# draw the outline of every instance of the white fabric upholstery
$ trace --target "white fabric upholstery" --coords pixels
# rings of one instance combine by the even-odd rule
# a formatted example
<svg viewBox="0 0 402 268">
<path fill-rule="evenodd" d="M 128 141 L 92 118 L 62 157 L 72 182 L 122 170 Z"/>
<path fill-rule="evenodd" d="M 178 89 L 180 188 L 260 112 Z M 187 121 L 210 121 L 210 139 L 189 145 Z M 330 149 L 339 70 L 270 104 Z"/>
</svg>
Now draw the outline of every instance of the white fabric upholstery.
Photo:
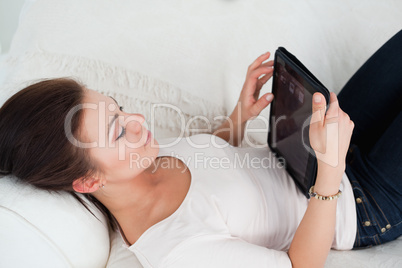
<svg viewBox="0 0 402 268">
<path fill-rule="evenodd" d="M 88 204 L 97 219 L 73 197 L 66 193 L 51 193 L 37 189 L 29 185 L 23 184 L 11 176 L 0 178 L 0 250 L 2 254 L 0 261 L 0 267 L 100 267 L 104 266 L 108 258 L 109 248 L 109 241 L 108 230 L 105 219 L 101 213 L 90 204 Z"/>
<path fill-rule="evenodd" d="M 402 2 L 395 0 L 290 1 L 246 0 L 229 1 L 217 0 L 189 1 L 91 0 L 37 0 L 25 9 L 11 47 L 7 62 L 1 66 L 1 82 L 0 103 L 24 86 L 40 79 L 63 76 L 75 77 L 91 88 L 113 96 L 129 111 L 142 112 L 146 117 L 150 128 L 157 138 L 179 136 L 185 124 L 192 122 L 183 133 L 187 135 L 198 132 L 194 128 L 208 129 L 204 116 L 211 122 L 211 128 L 217 127 L 221 121 L 214 116 L 227 115 L 235 105 L 240 92 L 248 65 L 259 55 L 268 50 L 273 52 L 279 46 L 284 46 L 301 60 L 330 89 L 337 93 L 355 70 L 383 43 L 402 27 Z M 106 227 L 68 196 L 45 193 L 16 184 L 11 177 L 0 181 L 0 267 L 45 267 L 42 263 L 51 263 L 50 267 L 104 267 L 109 257 L 107 267 L 141 267 L 135 257 L 121 246 L 121 237 L 111 234 L 112 250 L 108 256 L 109 242 Z M 390 244 L 360 251 L 331 252 L 326 267 L 396 267 L 401 265 L 402 239 Z M 250 125 L 264 130 L 250 135 L 259 143 L 266 142 L 266 127 L 263 120 L 256 120 Z M 266 84 L 263 92 L 270 91 L 270 84 Z M 261 114 L 267 120 L 268 109 Z"/>
</svg>

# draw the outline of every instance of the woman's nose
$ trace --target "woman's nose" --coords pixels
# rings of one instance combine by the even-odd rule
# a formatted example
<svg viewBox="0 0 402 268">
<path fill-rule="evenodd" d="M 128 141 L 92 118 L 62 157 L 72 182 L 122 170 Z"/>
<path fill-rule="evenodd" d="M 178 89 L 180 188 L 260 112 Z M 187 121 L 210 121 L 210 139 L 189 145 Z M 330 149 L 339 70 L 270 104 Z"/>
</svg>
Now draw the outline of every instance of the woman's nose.
<svg viewBox="0 0 402 268">
<path fill-rule="evenodd" d="M 126 128 L 128 131 L 132 131 L 133 133 L 137 133 L 142 132 L 142 126 L 145 120 L 145 118 L 143 115 L 139 114 L 132 114 L 125 119 L 126 123 Z"/>
</svg>

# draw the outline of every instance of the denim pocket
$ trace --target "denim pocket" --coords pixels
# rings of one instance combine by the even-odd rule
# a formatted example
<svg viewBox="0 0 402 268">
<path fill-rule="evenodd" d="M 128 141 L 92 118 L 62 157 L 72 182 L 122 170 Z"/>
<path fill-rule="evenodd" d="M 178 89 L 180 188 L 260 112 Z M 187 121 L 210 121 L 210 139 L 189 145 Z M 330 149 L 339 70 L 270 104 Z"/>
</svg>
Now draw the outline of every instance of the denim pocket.
<svg viewBox="0 0 402 268">
<path fill-rule="evenodd" d="M 357 226 L 358 224 L 357 233 L 355 247 L 368 247 L 381 244 L 382 242 L 381 236 L 389 230 L 391 226 L 388 220 L 384 214 L 382 210 L 378 205 L 377 201 L 370 194 L 365 192 L 361 187 L 355 184 L 353 187 L 356 205 L 357 219 Z"/>
<path fill-rule="evenodd" d="M 354 186 L 353 190 L 355 198 L 357 218 L 357 232 L 355 244 L 355 247 L 367 247 L 380 244 L 380 242 L 378 238 L 376 224 L 377 226 L 377 221 L 373 211 L 363 190 L 359 187 Z"/>
<path fill-rule="evenodd" d="M 362 227 L 366 228 L 368 227 L 375 226 L 379 223 L 378 222 L 374 214 L 374 212 L 365 194 L 361 188 L 355 187 L 353 188 L 356 204 L 358 221 Z"/>
<path fill-rule="evenodd" d="M 348 158 L 348 162 L 346 168 L 346 172 L 351 183 L 355 199 L 357 223 L 357 233 L 354 248 L 364 247 L 368 247 L 394 240 L 402 234 L 402 210 L 399 196 L 394 194 L 395 190 L 391 188 L 385 183 L 389 179 L 378 172 L 373 172 L 373 169 L 367 167 L 368 162 L 363 159 L 358 150 L 354 150 L 349 153 Z"/>
</svg>

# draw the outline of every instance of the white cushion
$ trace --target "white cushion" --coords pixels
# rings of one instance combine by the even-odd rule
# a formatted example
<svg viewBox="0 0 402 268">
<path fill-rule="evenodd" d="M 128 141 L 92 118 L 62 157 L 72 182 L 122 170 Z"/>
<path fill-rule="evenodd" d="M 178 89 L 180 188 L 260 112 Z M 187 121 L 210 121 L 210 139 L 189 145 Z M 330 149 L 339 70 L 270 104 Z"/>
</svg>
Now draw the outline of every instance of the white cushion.
<svg viewBox="0 0 402 268">
<path fill-rule="evenodd" d="M 32 186 L 23 183 L 11 176 L 0 178 L 0 250 L 2 254 L 0 261 L 0 267 L 105 267 L 109 253 L 109 234 L 105 218 L 93 205 L 88 203 L 88 206 L 94 214 L 93 215 L 71 195 L 66 193 L 52 193 L 37 189 Z"/>
</svg>

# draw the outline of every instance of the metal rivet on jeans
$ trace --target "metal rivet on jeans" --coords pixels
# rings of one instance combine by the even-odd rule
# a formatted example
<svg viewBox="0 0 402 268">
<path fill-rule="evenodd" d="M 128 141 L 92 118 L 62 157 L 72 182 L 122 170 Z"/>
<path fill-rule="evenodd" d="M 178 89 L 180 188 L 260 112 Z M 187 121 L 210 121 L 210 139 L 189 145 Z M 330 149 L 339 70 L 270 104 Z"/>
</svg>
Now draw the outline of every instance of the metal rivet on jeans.
<svg viewBox="0 0 402 268">
<path fill-rule="evenodd" d="M 386 228 L 382 228 L 381 231 L 383 234 L 386 230 Z"/>
<path fill-rule="evenodd" d="M 356 198 L 356 203 L 360 204 L 361 202 L 362 204 L 362 199 L 360 198 Z"/>
<path fill-rule="evenodd" d="M 390 229 L 391 227 L 390 223 L 389 225 L 388 223 L 386 226 L 387 229 Z"/>
<path fill-rule="evenodd" d="M 365 221 L 364 224 L 366 226 L 370 226 L 371 224 L 371 222 L 369 221 Z"/>
</svg>

